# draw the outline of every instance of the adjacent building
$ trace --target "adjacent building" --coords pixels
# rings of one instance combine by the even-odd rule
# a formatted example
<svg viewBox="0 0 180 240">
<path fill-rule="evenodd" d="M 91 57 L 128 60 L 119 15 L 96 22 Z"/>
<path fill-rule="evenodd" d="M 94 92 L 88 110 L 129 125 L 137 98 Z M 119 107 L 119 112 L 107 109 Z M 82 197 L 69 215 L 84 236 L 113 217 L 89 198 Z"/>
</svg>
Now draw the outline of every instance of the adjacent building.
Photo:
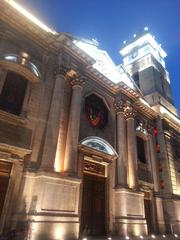
<svg viewBox="0 0 180 240">
<path fill-rule="evenodd" d="M 93 40 L 79 39 L 64 33 L 58 33 L 45 25 L 29 13 L 13 0 L 1 0 L 0 5 L 1 12 L 0 17 L 0 229 L 2 233 L 13 229 L 22 229 L 27 228 L 29 239 L 75 239 L 90 235 L 101 236 L 108 235 L 133 236 L 153 234 L 165 234 L 180 233 L 180 120 L 172 98 L 169 74 L 166 68 L 164 60 L 166 53 L 150 33 L 146 31 L 132 39 L 131 43 L 126 43 L 120 53 L 123 58 L 123 64 L 116 66 L 106 51 L 100 49 L 97 42 Z"/>
</svg>

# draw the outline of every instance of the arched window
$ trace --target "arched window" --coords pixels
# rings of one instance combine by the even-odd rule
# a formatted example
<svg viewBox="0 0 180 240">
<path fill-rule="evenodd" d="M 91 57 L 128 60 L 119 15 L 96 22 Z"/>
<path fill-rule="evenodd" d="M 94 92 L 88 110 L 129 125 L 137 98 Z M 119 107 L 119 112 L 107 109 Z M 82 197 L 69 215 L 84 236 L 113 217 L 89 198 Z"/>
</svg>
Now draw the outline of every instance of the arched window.
<svg viewBox="0 0 180 240">
<path fill-rule="evenodd" d="M 20 115 L 22 107 L 26 89 L 27 85 L 27 81 L 25 78 L 18 74 L 14 72 L 10 71 L 8 71 L 4 85 L 2 91 L 0 95 L 0 109 L 7 112 L 17 115 Z"/>
<path fill-rule="evenodd" d="M 144 139 L 138 136 L 136 136 L 137 150 L 138 161 L 145 164 L 147 162 L 146 158 L 145 143 Z"/>
<path fill-rule="evenodd" d="M 82 145 L 85 145 L 89 147 L 93 148 L 102 152 L 108 153 L 108 154 L 112 155 L 116 154 L 115 150 L 113 149 L 109 143 L 102 139 L 97 137 L 89 137 L 87 138 L 82 141 L 81 142 Z"/>
</svg>

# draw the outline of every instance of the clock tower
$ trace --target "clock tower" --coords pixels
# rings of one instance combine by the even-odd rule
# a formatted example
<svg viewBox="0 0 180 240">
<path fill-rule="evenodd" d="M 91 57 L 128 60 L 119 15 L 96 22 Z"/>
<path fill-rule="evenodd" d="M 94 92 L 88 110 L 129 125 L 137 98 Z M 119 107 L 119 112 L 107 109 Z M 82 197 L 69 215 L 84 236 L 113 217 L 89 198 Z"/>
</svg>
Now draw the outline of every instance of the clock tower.
<svg viewBox="0 0 180 240">
<path fill-rule="evenodd" d="M 177 115 L 177 111 L 173 103 L 169 75 L 168 70 L 167 72 L 164 59 L 167 55 L 166 52 L 162 49 L 161 45 L 157 42 L 151 34 L 146 31 L 139 36 L 134 35 L 134 38 L 132 42 L 128 44 L 125 44 L 124 48 L 119 52 L 123 57 L 123 64 L 125 69 L 131 76 L 134 80 L 141 91 L 144 97 L 149 104 L 155 108 L 162 106 L 169 110 L 172 114 Z"/>
</svg>

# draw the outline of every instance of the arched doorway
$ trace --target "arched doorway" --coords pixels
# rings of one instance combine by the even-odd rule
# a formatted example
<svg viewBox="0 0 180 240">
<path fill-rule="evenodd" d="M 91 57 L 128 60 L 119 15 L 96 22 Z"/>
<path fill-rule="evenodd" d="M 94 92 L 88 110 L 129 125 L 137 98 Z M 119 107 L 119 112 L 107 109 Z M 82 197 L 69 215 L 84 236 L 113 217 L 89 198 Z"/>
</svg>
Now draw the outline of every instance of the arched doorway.
<svg viewBox="0 0 180 240">
<path fill-rule="evenodd" d="M 84 236 L 92 235 L 90 236 L 101 236 L 106 235 L 107 231 L 107 224 L 108 212 L 109 206 L 108 208 L 109 199 L 108 197 L 109 193 L 108 186 L 111 184 L 108 184 L 109 179 L 108 178 L 108 165 L 112 162 L 113 158 L 117 155 L 116 153 L 109 143 L 104 140 L 97 137 L 89 137 L 80 142 L 83 150 L 83 182 L 82 197 L 81 220 L 81 234 Z"/>
</svg>

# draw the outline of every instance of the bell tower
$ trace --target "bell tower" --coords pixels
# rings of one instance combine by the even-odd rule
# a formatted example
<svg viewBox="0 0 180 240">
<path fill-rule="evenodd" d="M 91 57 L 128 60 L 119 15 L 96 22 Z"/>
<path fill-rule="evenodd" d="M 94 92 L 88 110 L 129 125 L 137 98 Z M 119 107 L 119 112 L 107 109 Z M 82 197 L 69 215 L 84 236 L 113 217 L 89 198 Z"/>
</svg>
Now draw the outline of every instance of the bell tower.
<svg viewBox="0 0 180 240">
<path fill-rule="evenodd" d="M 166 68 L 164 59 L 167 55 L 166 53 L 151 34 L 147 32 L 147 27 L 142 34 L 136 36 L 134 33 L 134 40 L 127 45 L 124 41 L 125 46 L 123 48 L 120 52 L 123 58 L 123 65 L 125 69 L 131 76 L 134 80 L 144 96 L 146 100 L 151 106 L 156 107 L 162 106 L 168 109 L 172 113 L 177 116 L 177 111 L 175 107 L 174 107 L 171 90 L 169 74 Z"/>
</svg>

